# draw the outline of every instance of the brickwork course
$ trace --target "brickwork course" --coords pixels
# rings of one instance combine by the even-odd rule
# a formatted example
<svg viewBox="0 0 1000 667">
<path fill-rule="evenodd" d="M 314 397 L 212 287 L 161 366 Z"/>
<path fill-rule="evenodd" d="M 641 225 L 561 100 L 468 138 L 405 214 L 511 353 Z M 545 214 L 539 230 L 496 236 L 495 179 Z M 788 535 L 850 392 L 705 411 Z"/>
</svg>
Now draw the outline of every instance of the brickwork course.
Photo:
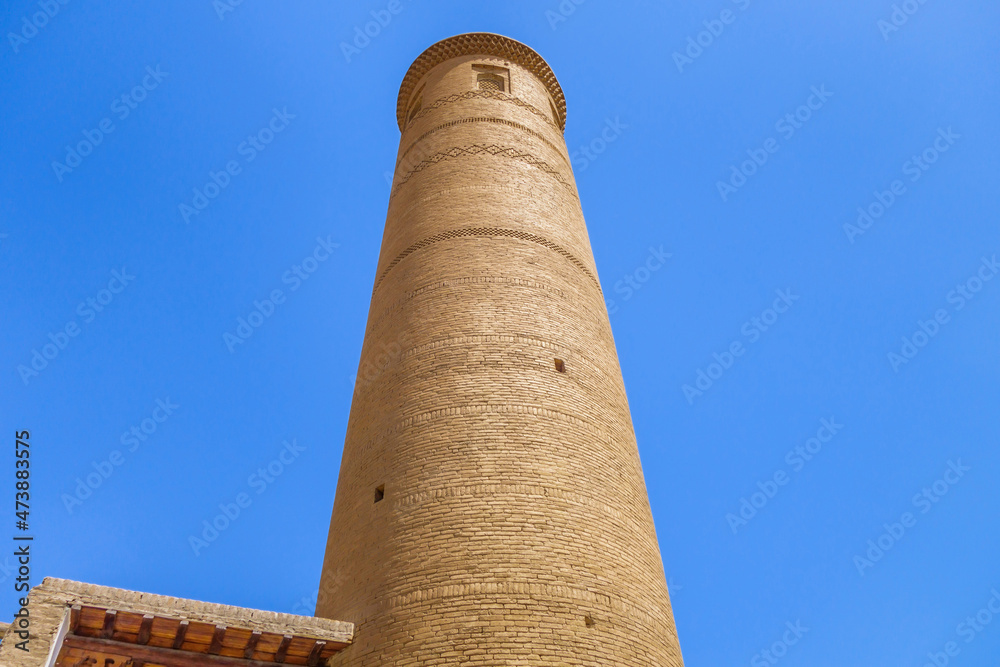
<svg viewBox="0 0 1000 667">
<path fill-rule="evenodd" d="M 428 48 L 411 66 L 401 85 L 397 116 L 402 133 L 323 567 L 317 616 L 355 623 L 354 643 L 330 659 L 334 667 L 466 665 L 682 666 L 682 659 L 623 381 L 564 137 L 566 103 L 552 70 L 533 49 L 503 36 L 478 33 L 451 37 Z"/>
</svg>

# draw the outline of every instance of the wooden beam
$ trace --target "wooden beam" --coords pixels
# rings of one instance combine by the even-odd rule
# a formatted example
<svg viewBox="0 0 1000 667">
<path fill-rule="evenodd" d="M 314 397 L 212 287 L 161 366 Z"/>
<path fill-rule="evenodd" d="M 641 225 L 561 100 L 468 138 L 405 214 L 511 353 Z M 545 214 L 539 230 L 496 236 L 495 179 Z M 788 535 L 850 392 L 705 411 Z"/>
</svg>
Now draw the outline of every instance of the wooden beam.
<svg viewBox="0 0 1000 667">
<path fill-rule="evenodd" d="M 70 620 L 69 633 L 76 633 L 80 621 L 82 609 L 80 605 L 72 605 L 70 613 Z"/>
<path fill-rule="evenodd" d="M 184 642 L 189 625 L 189 621 L 185 620 L 181 620 L 173 641 L 172 648 L 176 650 L 180 649 Z"/>
<path fill-rule="evenodd" d="M 253 630 L 244 649 L 244 658 L 248 660 L 252 658 L 262 634 L 260 631 Z"/>
<path fill-rule="evenodd" d="M 145 614 L 142 619 L 138 633 L 137 643 L 143 645 L 147 645 L 151 637 L 151 629 L 154 618 L 154 616 L 150 614 Z"/>
<path fill-rule="evenodd" d="M 317 667 L 323 650 L 326 646 L 326 641 L 317 640 L 310 651 L 307 661 L 308 667 Z"/>
<path fill-rule="evenodd" d="M 223 639 L 227 629 L 226 626 L 220 625 L 216 625 L 214 630 L 213 635 L 209 649 L 208 654 L 217 655 L 221 652 Z"/>
<path fill-rule="evenodd" d="M 287 655 L 288 648 L 293 638 L 292 635 L 285 634 L 280 642 L 275 654 L 275 662 L 280 664 L 285 662 Z"/>
<path fill-rule="evenodd" d="M 109 609 L 105 611 L 101 633 L 101 637 L 105 639 L 109 639 L 113 636 L 115 624 L 117 617 L 117 610 Z"/>
<path fill-rule="evenodd" d="M 240 658 L 210 655 L 188 651 L 180 651 L 150 646 L 143 646 L 112 640 L 86 637 L 78 635 L 68 635 L 63 642 L 63 647 L 93 652 L 102 652 L 132 657 L 133 661 L 140 661 L 168 667 L 288 667 L 282 663 L 254 660 L 250 661 Z"/>
</svg>

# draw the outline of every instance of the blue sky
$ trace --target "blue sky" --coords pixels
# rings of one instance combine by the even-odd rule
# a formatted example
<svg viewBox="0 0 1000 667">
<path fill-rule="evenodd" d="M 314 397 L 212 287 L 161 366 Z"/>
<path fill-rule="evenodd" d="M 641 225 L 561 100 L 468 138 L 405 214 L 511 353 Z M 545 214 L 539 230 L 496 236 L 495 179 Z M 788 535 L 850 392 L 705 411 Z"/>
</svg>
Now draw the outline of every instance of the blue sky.
<svg viewBox="0 0 1000 667">
<path fill-rule="evenodd" d="M 311 614 L 388 197 L 386 179 L 396 151 L 395 94 L 409 63 L 432 42 L 460 32 L 495 31 L 530 44 L 554 67 L 568 101 L 567 139 L 623 369 L 684 655 L 688 665 L 922 665 L 950 650 L 949 665 L 992 666 L 1000 650 L 1000 619 L 987 610 L 1000 583 L 997 517 L 1000 294 L 997 119 L 1000 6 L 986 0 L 784 2 L 716 0 L 692 2 L 409 2 L 365 46 L 346 56 L 343 44 L 389 2 L 243 2 L 224 11 L 210 1 L 135 4 L 120 13 L 87 2 L 15 2 L 3 5 L 0 75 L 3 140 L 0 146 L 0 415 L 8 473 L 0 491 L 13 504 L 14 432 L 31 430 L 31 521 L 34 584 L 47 575 L 243 606 Z M 220 513 L 220 505 L 241 512 L 196 554 L 189 538 Z M 0 612 L 15 611 L 11 560 L 0 557 Z M 236 344 L 238 320 L 251 318 L 257 301 L 269 315 Z M 282 303 L 262 304 L 280 288 Z"/>
</svg>

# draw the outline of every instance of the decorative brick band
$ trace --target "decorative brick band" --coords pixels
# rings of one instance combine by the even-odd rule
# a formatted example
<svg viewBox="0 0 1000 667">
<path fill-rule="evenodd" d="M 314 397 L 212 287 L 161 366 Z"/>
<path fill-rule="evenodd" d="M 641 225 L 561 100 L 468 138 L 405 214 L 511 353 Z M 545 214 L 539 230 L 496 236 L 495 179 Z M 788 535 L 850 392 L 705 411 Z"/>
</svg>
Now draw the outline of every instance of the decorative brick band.
<svg viewBox="0 0 1000 667">
<path fill-rule="evenodd" d="M 565 187 L 575 196 L 576 192 L 574 186 L 563 178 L 559 171 L 543 160 L 527 152 L 511 147 L 505 147 L 494 144 L 474 144 L 463 147 L 453 147 L 431 155 L 417 164 L 395 183 L 390 199 L 394 198 L 404 184 L 408 182 L 413 175 L 426 169 L 432 165 L 458 158 L 487 154 L 494 156 L 505 157 L 521 161 L 536 167 L 549 174 Z"/>
<path fill-rule="evenodd" d="M 370 320 L 366 329 L 366 336 L 372 333 L 385 318 L 394 314 L 406 303 L 412 299 L 426 292 L 454 285 L 485 284 L 511 285 L 543 290 L 554 293 L 562 299 L 565 295 L 564 291 L 548 284 L 524 279 L 500 276 L 468 276 L 435 282 L 407 292 L 399 299 L 386 308 L 377 318 Z"/>
<path fill-rule="evenodd" d="M 493 182 L 484 184 L 480 183 L 469 185 L 452 184 L 447 187 L 443 187 L 423 191 L 417 196 L 416 192 L 404 200 L 406 207 L 399 210 L 390 209 L 392 215 L 402 220 L 410 220 L 416 210 L 421 209 L 431 203 L 444 202 L 451 202 L 450 198 L 462 193 L 475 192 L 493 192 L 505 197 L 518 197 L 526 194 L 524 189 L 500 183 Z M 553 213 L 559 209 L 558 202 L 550 202 L 550 209 Z M 420 215 L 424 215 L 421 210 Z"/>
<path fill-rule="evenodd" d="M 475 335 L 461 336 L 438 340 L 408 349 L 401 357 L 406 358 L 418 355 L 426 351 L 450 347 L 459 347 L 466 348 L 470 345 L 476 345 L 484 343 L 501 343 L 533 346 L 556 350 L 564 350 L 564 346 L 556 346 L 552 342 L 528 336 L 497 334 L 488 334 L 484 335 Z"/>
<path fill-rule="evenodd" d="M 492 497 L 499 495 L 505 496 L 528 497 L 540 499 L 558 500 L 581 507 L 587 507 L 614 518 L 622 524 L 629 524 L 638 535 L 648 527 L 638 525 L 634 518 L 627 515 L 605 502 L 571 490 L 548 486 L 537 486 L 522 484 L 482 484 L 478 485 L 451 487 L 416 493 L 399 498 L 392 504 L 397 508 L 445 498 Z"/>
<path fill-rule="evenodd" d="M 452 597 L 469 597 L 481 599 L 488 596 L 494 596 L 510 600 L 538 601 L 541 605 L 551 600 L 560 600 L 569 605 L 581 604 L 626 618 L 652 631 L 670 621 L 670 617 L 662 610 L 649 610 L 618 595 L 565 585 L 507 581 L 503 582 L 481 582 L 449 585 L 417 590 L 383 599 L 373 604 L 372 608 L 386 610 L 401 606 L 412 606 L 416 603 Z"/>
<path fill-rule="evenodd" d="M 586 359 L 591 370 L 607 381 L 615 379 L 591 357 L 590 352 L 554 344 L 550 341 L 529 336 L 508 334 L 483 334 L 458 336 L 434 340 L 423 344 L 405 348 L 399 356 L 399 360 L 405 360 L 442 349 L 453 348 L 467 349 L 471 346 L 479 346 L 485 344 L 503 344 L 536 347 L 558 353 L 571 352 L 574 359 Z M 517 279 L 498 279 L 488 276 L 447 282 L 466 284 L 471 282 L 494 283 L 507 283 L 542 288 L 546 286 Z M 376 351 L 361 359 L 376 367 L 379 374 L 393 362 L 390 361 L 379 366 L 377 359 L 381 352 Z M 404 304 L 406 299 L 394 304 L 394 309 Z M 372 327 L 366 331 L 366 336 L 371 335 Z M 432 287 L 440 287 L 444 283 L 435 283 Z M 380 320 L 391 313 L 384 313 Z M 623 419 L 628 419 L 628 415 L 623 415 Z M 598 431 L 605 438 L 604 432 Z M 390 430 L 395 431 L 397 426 Z"/>
<path fill-rule="evenodd" d="M 396 431 L 446 416 L 466 415 L 501 414 L 528 414 L 569 423 L 588 431 L 597 434 L 606 441 L 612 440 L 603 430 L 590 421 L 582 419 L 572 414 L 535 405 L 520 405 L 508 403 L 498 404 L 471 404 L 452 406 L 424 412 L 406 417 L 397 422 L 391 430 Z"/>
<path fill-rule="evenodd" d="M 560 149 L 541 134 L 521 124 L 506 119 L 493 117 L 469 117 L 442 124 L 427 131 L 411 143 L 396 162 L 396 169 L 402 163 L 409 152 L 428 136 L 441 130 L 462 124 L 484 122 L 500 124 L 515 128 L 531 135 L 543 142 L 561 157 L 569 165 L 568 157 Z"/>
<path fill-rule="evenodd" d="M 373 294 L 378 291 L 379 287 L 386 276 L 397 264 L 415 251 L 441 241 L 458 238 L 474 236 L 487 237 L 511 237 L 536 243 L 555 251 L 565 257 L 587 275 L 602 294 L 600 285 L 596 278 L 586 265 L 562 247 L 540 236 L 517 230 L 498 228 L 462 228 L 445 232 L 428 237 L 411 245 L 394 258 L 378 277 L 375 282 Z"/>
<path fill-rule="evenodd" d="M 444 97 L 425 107 L 412 118 L 410 122 L 423 117 L 433 110 L 460 101 L 478 98 L 498 100 L 516 105 L 539 117 L 555 129 L 562 131 L 545 112 L 530 104 L 518 98 L 499 91 L 477 89 Z"/>
<path fill-rule="evenodd" d="M 451 406 L 422 412 L 404 417 L 387 426 L 371 425 L 374 430 L 368 435 L 362 438 L 365 442 L 359 446 L 361 451 L 369 451 L 373 445 L 391 438 L 397 433 L 440 419 L 450 417 L 493 415 L 533 416 L 542 418 L 548 422 L 559 422 L 570 425 L 585 432 L 591 436 L 589 443 L 600 443 L 602 447 L 609 447 L 618 442 L 627 442 L 631 435 L 631 425 L 627 414 L 622 414 L 619 420 L 606 419 L 603 425 L 568 412 L 541 407 L 531 404 L 495 403 L 476 403 Z M 627 457 L 637 461 L 638 453 L 637 448 L 628 448 Z M 644 486 L 639 485 L 634 487 L 641 496 L 645 494 Z"/>
<path fill-rule="evenodd" d="M 401 359 L 407 359 L 432 350 L 451 347 L 459 347 L 465 349 L 471 345 L 478 345 L 486 343 L 502 343 L 538 347 L 548 350 L 564 352 L 571 351 L 575 359 L 581 359 L 586 358 L 592 371 L 609 381 L 614 381 L 613 377 L 607 374 L 591 355 L 589 350 L 584 351 L 563 345 L 556 345 L 549 341 L 528 336 L 517 335 L 489 334 L 487 335 L 474 335 L 453 337 L 444 339 L 439 339 L 429 343 L 409 348 L 401 354 Z"/>
</svg>

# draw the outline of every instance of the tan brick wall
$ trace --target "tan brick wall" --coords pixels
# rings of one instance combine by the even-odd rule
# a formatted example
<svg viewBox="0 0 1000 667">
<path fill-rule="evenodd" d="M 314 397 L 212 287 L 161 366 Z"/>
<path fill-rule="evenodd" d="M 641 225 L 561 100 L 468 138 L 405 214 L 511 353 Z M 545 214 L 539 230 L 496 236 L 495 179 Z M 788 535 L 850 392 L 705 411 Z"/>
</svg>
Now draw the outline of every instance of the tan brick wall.
<svg viewBox="0 0 1000 667">
<path fill-rule="evenodd" d="M 454 55 L 424 73 L 412 68 L 401 90 L 421 93 L 420 110 L 404 126 L 362 354 L 362 367 L 379 369 L 355 387 L 316 615 L 357 623 L 355 642 L 331 661 L 336 666 L 516 665 L 681 666 L 682 661 L 619 365 L 562 131 L 561 92 L 522 45 L 464 36 L 450 48 Z M 478 90 L 476 64 L 509 69 L 509 89 L 503 93 Z M 413 103 L 408 97 L 399 103 L 404 120 Z M 384 484 L 384 499 L 374 503 L 376 488 Z M 565 360 L 565 373 L 556 372 L 554 359 Z"/>
</svg>

